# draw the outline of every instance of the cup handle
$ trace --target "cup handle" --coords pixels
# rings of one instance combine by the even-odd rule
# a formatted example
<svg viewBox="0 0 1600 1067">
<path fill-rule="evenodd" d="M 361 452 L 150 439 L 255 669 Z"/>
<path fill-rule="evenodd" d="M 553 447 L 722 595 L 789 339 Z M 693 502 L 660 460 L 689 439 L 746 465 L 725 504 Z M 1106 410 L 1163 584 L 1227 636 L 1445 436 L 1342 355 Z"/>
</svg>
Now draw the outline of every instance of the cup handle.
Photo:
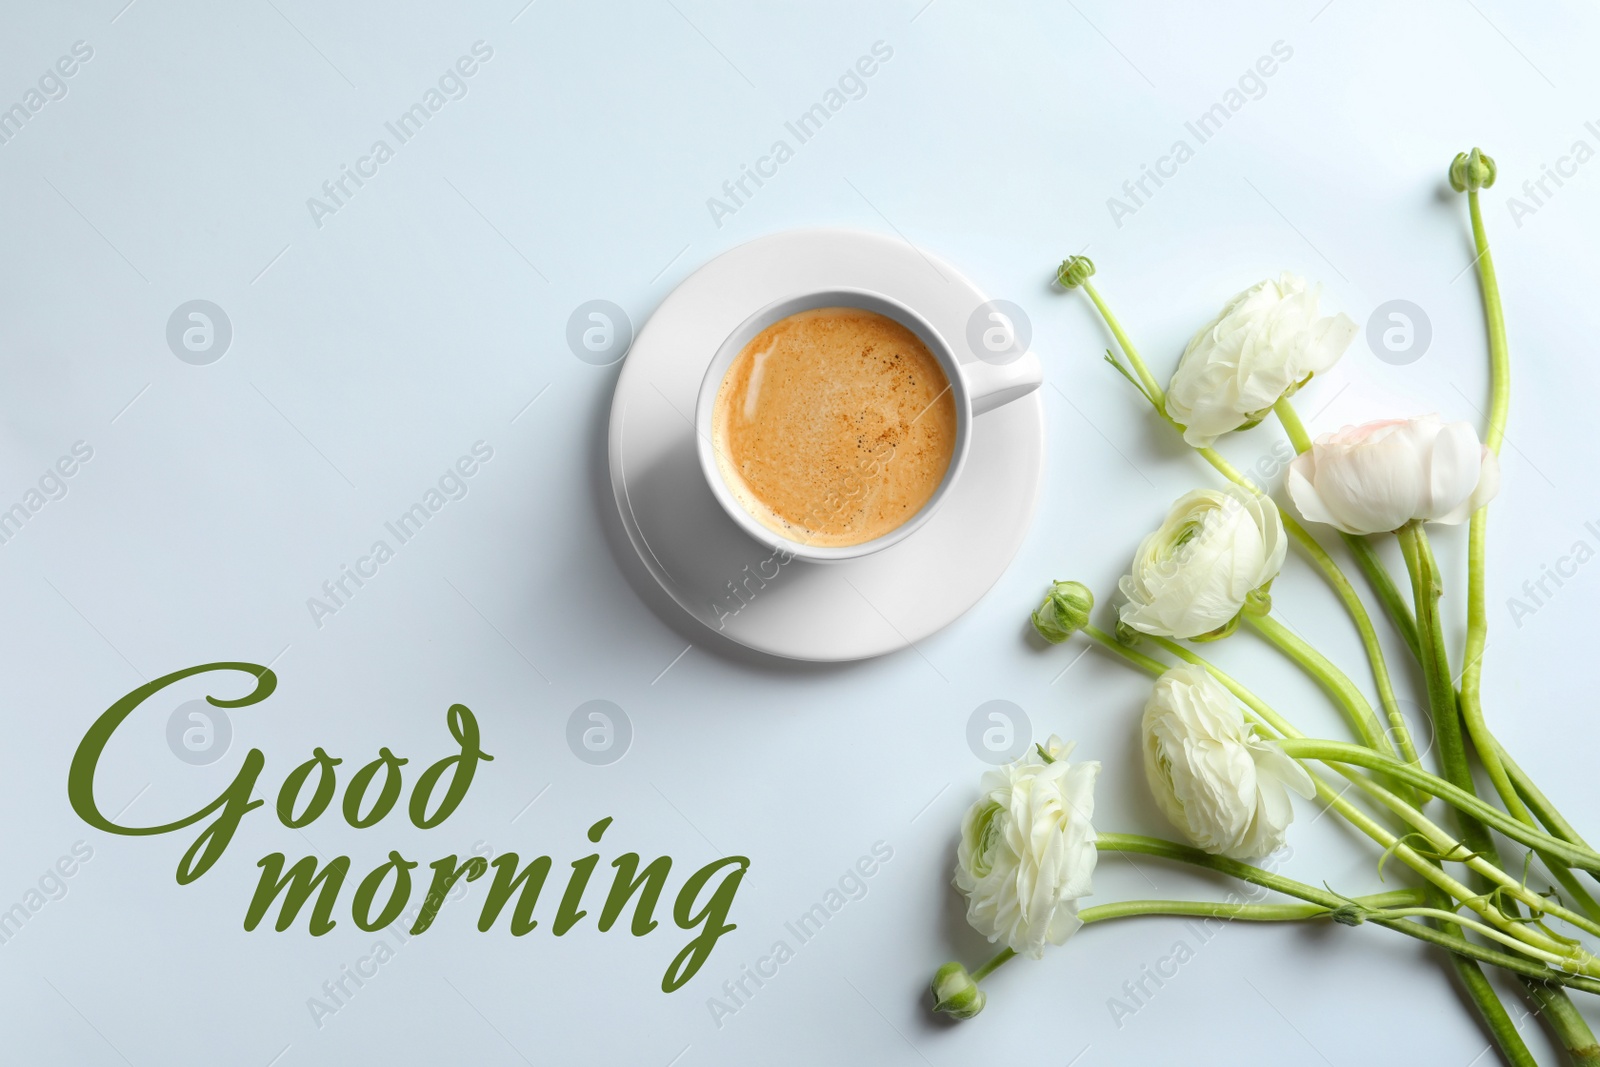
<svg viewBox="0 0 1600 1067">
<path fill-rule="evenodd" d="M 961 372 L 967 391 L 973 415 L 980 415 L 1025 396 L 1041 387 L 1043 379 L 1042 366 L 1038 357 L 1031 351 L 1008 363 L 994 364 L 979 360 L 961 365 Z"/>
</svg>

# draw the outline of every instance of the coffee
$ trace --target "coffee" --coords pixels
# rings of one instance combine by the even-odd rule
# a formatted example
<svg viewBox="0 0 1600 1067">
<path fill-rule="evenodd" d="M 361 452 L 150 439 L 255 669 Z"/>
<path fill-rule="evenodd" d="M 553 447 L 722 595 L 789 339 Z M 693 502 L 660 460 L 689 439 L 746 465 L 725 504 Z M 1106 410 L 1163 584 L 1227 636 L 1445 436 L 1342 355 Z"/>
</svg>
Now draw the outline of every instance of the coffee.
<svg viewBox="0 0 1600 1067">
<path fill-rule="evenodd" d="M 712 416 L 712 442 L 724 480 L 744 508 L 762 524 L 793 541 L 820 547 L 854 546 L 881 537 L 916 515 L 941 486 L 958 441 L 956 401 L 944 368 L 916 333 L 891 318 L 858 308 L 828 307 L 797 313 L 769 326 L 742 348 L 721 381 Z"/>
</svg>

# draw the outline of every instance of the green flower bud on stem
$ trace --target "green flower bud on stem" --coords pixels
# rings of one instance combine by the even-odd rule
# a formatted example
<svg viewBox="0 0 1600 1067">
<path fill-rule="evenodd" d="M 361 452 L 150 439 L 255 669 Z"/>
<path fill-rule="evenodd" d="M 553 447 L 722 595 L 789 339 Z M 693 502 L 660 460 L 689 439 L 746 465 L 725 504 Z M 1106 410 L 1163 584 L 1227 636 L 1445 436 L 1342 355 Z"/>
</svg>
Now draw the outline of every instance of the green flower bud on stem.
<svg viewBox="0 0 1600 1067">
<path fill-rule="evenodd" d="M 1457 154 L 1449 169 L 1449 180 L 1452 187 L 1456 192 L 1471 191 L 1492 187 L 1496 178 L 1497 170 L 1494 160 L 1475 147 L 1469 152 Z"/>
<path fill-rule="evenodd" d="M 1032 615 L 1032 623 L 1041 636 L 1053 643 L 1063 642 L 1087 624 L 1094 604 L 1094 594 L 1082 583 L 1056 581 L 1042 604 Z"/>
<path fill-rule="evenodd" d="M 934 1000 L 934 1011 L 945 1013 L 957 1019 L 969 1019 L 980 1013 L 986 1004 L 986 994 L 982 991 L 963 965 L 958 962 L 950 962 L 940 967 L 934 977 L 931 987 Z"/>
<path fill-rule="evenodd" d="M 1073 255 L 1064 260 L 1058 268 L 1056 277 L 1059 284 L 1070 290 L 1078 287 L 1096 272 L 1091 260 L 1084 256 Z"/>
</svg>

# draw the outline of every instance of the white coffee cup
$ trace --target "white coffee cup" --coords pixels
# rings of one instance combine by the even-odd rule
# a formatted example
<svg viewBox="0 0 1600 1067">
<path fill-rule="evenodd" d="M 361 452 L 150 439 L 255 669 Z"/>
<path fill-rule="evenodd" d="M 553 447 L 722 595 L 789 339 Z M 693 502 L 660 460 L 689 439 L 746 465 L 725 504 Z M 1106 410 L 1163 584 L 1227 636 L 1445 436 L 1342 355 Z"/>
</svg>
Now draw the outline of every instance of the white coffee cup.
<svg viewBox="0 0 1600 1067">
<path fill-rule="evenodd" d="M 914 310 L 886 295 L 862 289 L 840 288 L 809 292 L 781 299 L 753 313 L 731 332 L 718 349 L 706 370 L 696 402 L 695 425 L 700 466 L 714 497 L 731 518 L 757 542 L 810 562 L 838 562 L 870 555 L 905 540 L 932 517 L 963 472 L 970 449 L 973 418 L 1036 391 L 1042 383 L 1042 366 L 1032 351 L 1000 364 L 976 359 L 962 364 L 949 340 Z M 769 326 L 794 314 L 822 307 L 851 307 L 881 314 L 910 329 L 941 363 L 955 400 L 957 427 L 954 449 L 942 482 L 918 512 L 894 529 L 874 539 L 847 546 L 818 546 L 786 537 L 762 523 L 744 507 L 726 481 L 717 457 L 712 432 L 716 398 L 726 373 L 745 346 Z"/>
</svg>

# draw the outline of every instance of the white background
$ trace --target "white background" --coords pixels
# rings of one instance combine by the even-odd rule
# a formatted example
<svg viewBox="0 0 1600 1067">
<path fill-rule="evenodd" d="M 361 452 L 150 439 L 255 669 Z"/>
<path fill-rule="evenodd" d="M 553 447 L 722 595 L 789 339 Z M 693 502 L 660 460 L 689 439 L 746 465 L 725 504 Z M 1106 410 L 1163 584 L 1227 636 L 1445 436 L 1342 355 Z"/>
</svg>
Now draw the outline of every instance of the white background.
<svg viewBox="0 0 1600 1067">
<path fill-rule="evenodd" d="M 1422 360 L 1390 367 L 1357 340 L 1340 366 L 1298 400 L 1315 433 L 1368 417 L 1431 410 L 1473 420 L 1485 402 L 1485 351 L 1463 199 L 1440 191 L 1452 154 L 1479 142 L 1500 161 L 1500 183 L 1483 197 L 1504 288 L 1516 373 L 1503 491 L 1490 528 L 1489 716 L 1510 747 L 1578 824 L 1592 830 L 1594 721 L 1584 694 L 1597 574 L 1585 568 L 1518 629 L 1504 602 L 1581 539 L 1597 548 L 1593 421 L 1598 163 L 1589 163 L 1516 228 L 1506 198 L 1591 133 L 1597 18 L 1578 4 L 1311 2 L 1289 4 L 725 3 L 339 5 L 111 0 L 76 6 L 6 4 L 0 41 L 0 107 L 11 105 L 79 39 L 95 54 L 0 152 L 0 504 L 11 506 L 79 439 L 95 455 L 1 550 L 0 909 L 16 904 L 79 839 L 94 853 L 0 950 L 4 1060 L 22 1063 L 855 1063 L 1472 1062 L 1486 1044 L 1434 956 L 1379 929 L 1226 928 L 1119 1029 L 1106 1001 L 1190 932 L 1167 919 L 1109 924 L 991 978 L 987 1013 L 957 1028 L 929 1019 L 922 991 L 937 963 L 986 958 L 948 884 L 957 822 L 983 768 L 964 740 L 973 708 L 1004 698 L 1105 765 L 1096 822 L 1104 829 L 1166 833 L 1142 786 L 1133 729 L 1148 682 L 1098 653 L 1030 644 L 1024 622 L 1050 578 L 1079 577 L 1104 593 L 1172 497 L 1215 478 L 1155 425 L 1098 354 L 1108 340 L 1084 299 L 1050 288 L 1053 265 L 1087 246 L 1106 294 L 1160 375 L 1226 296 L 1284 267 L 1326 283 L 1325 304 L 1358 320 L 1395 297 L 1425 308 L 1434 338 Z M 581 363 L 564 343 L 566 318 L 583 300 L 612 299 L 640 324 L 675 283 L 715 253 L 761 233 L 824 223 L 902 234 L 1028 310 L 1047 373 L 1047 487 L 1024 551 L 986 600 L 920 647 L 856 666 L 806 667 L 745 655 L 664 609 L 619 545 L 602 446 L 616 368 Z M 275 663 L 277 695 L 233 716 L 232 749 L 207 768 L 180 763 L 162 737 L 172 700 L 141 710 L 117 737 L 97 784 L 103 808 L 143 826 L 177 817 L 214 796 L 253 746 L 267 759 L 255 810 L 212 872 L 183 888 L 172 874 L 191 836 L 119 837 L 88 829 L 66 803 L 66 766 L 92 719 L 145 678 L 223 658 Z M 473 903 L 454 904 L 318 1027 L 307 1001 L 372 947 L 348 916 L 353 882 L 394 848 L 424 864 L 477 844 L 555 860 L 538 931 L 477 933 Z M 730 933 L 688 987 L 665 996 L 659 975 L 687 937 L 669 922 L 643 939 L 583 924 L 558 940 L 547 919 L 591 822 L 616 817 L 599 851 L 675 857 L 673 881 L 720 854 L 751 857 Z M 473 707 L 492 754 L 458 814 L 425 834 L 394 817 L 361 832 L 325 816 L 300 834 L 277 824 L 269 804 L 285 774 L 319 744 L 353 770 L 386 745 L 420 769 L 449 751 L 445 707 Z M 353 857 L 331 934 L 241 929 L 262 855 Z M 305 603 L 479 439 L 495 458 L 336 615 L 315 626 Z M 705 204 L 879 40 L 894 57 L 757 195 L 717 227 Z M 305 205 L 479 39 L 494 58 L 320 229 Z M 719 1029 L 706 1005 L 879 840 L 894 853 L 853 901 Z M 1294 55 L 1155 196 L 1117 227 L 1106 206 L 1279 40 Z M 1305 804 L 1285 871 L 1350 894 L 1379 889 L 1374 852 Z M 1307 729 L 1344 736 L 1322 696 L 1244 633 L 1213 651 Z M 1366 681 L 1353 628 L 1298 558 L 1273 591 L 1284 618 Z M 594 697 L 625 708 L 636 734 L 624 760 L 593 768 L 566 748 L 567 715 Z M 235 337 L 219 363 L 191 367 L 166 347 L 167 316 L 195 297 L 225 308 Z M 1224 893 L 1159 863 L 1105 858 L 1094 900 Z M 1271 424 L 1225 443 L 1242 465 L 1270 454 L 1280 439 Z M 1439 535 L 1459 620 L 1463 530 Z"/>
</svg>

